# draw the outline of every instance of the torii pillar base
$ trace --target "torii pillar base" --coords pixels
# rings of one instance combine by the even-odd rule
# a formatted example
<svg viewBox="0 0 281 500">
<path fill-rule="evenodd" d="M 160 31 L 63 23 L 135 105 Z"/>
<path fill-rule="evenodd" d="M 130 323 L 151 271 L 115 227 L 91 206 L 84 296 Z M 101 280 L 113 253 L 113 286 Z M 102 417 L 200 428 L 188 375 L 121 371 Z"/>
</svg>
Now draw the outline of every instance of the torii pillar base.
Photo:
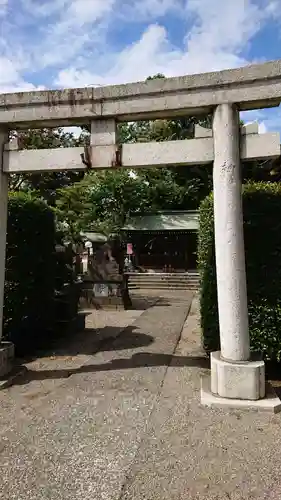
<svg viewBox="0 0 281 500">
<path fill-rule="evenodd" d="M 211 375 L 201 379 L 201 403 L 206 406 L 214 407 L 266 411 L 276 413 L 281 411 L 281 401 L 269 383 L 265 383 L 265 366 L 262 360 L 254 360 L 238 363 L 229 362 L 221 358 L 221 352 L 211 352 Z"/>
<path fill-rule="evenodd" d="M 212 393 L 211 388 L 211 376 L 207 376 L 201 378 L 201 404 L 207 407 L 216 408 L 222 408 L 227 410 L 231 410 L 235 409 L 240 410 L 250 410 L 267 412 L 272 413 L 279 413 L 281 410 L 281 401 L 270 384 L 266 382 L 266 393 L 264 398 L 257 400 L 235 399 L 224 398 Z"/>
</svg>

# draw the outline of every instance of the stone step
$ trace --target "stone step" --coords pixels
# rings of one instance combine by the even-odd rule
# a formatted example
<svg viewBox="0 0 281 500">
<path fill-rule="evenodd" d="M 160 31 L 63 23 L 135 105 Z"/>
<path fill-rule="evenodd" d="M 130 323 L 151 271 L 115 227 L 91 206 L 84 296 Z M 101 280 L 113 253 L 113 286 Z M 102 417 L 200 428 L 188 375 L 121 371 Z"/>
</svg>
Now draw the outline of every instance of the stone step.
<svg viewBox="0 0 281 500">
<path fill-rule="evenodd" d="M 131 277 L 133 278 L 129 278 L 129 282 L 141 282 L 139 283 L 146 282 L 154 282 L 173 283 L 184 283 L 195 282 L 199 282 L 199 278 L 198 277 L 188 278 L 157 278 L 145 277 L 141 278 L 137 277 L 135 278 Z"/>
<path fill-rule="evenodd" d="M 199 277 L 199 273 L 195 272 L 192 272 L 188 273 L 126 273 L 127 276 L 131 278 L 132 277 L 146 277 L 165 278 L 171 278 L 175 277 L 178 278 L 182 278 Z"/>
<path fill-rule="evenodd" d="M 143 290 L 147 289 L 160 290 L 168 290 L 166 289 L 173 290 L 194 290 L 198 289 L 198 285 L 194 284 L 184 285 L 162 285 L 157 283 L 155 284 L 151 283 L 149 284 L 145 283 L 142 285 L 129 285 L 129 290 Z"/>
<path fill-rule="evenodd" d="M 130 281 L 151 281 L 174 282 L 184 282 L 195 281 L 199 281 L 200 278 L 199 277 L 195 277 L 189 278 L 190 277 L 184 278 L 177 278 L 173 277 L 169 278 L 161 278 L 146 276 L 142 277 L 131 277 L 127 280 Z"/>
<path fill-rule="evenodd" d="M 138 286 L 142 286 L 146 284 L 155 286 L 156 285 L 158 284 L 164 286 L 170 285 L 173 286 L 181 286 L 194 285 L 198 286 L 199 284 L 199 282 L 162 282 L 144 281 L 142 282 L 129 282 L 129 286 L 135 285 Z"/>
<path fill-rule="evenodd" d="M 199 288 L 199 282 L 200 284 L 199 275 L 196 271 L 191 273 L 134 273 L 128 274 L 128 286 L 130 290 L 152 290 L 150 289 L 159 290 L 195 290 Z"/>
<path fill-rule="evenodd" d="M 129 277 L 129 282 L 142 282 L 146 281 L 155 282 L 183 282 L 183 283 L 187 282 L 191 282 L 195 281 L 195 282 L 199 281 L 199 278 L 198 277 L 188 278 L 160 278 L 142 277 L 144 278 L 136 277 L 137 278 L 132 277 L 130 279 Z"/>
</svg>

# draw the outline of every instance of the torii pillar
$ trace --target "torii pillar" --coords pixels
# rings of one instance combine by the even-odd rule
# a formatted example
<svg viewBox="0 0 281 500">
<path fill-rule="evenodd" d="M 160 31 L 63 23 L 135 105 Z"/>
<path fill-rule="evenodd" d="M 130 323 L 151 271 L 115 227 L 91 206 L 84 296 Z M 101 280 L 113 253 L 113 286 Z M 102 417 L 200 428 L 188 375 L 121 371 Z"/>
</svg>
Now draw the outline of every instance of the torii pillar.
<svg viewBox="0 0 281 500">
<path fill-rule="evenodd" d="M 265 368 L 264 361 L 251 359 L 250 348 L 245 261 L 243 226 L 242 187 L 240 157 L 240 132 L 238 107 L 232 104 L 220 104 L 215 110 L 213 120 L 214 159 L 213 175 L 215 242 L 217 285 L 219 324 L 221 352 L 211 352 L 211 383 L 209 389 L 202 381 L 201 399 L 202 403 L 212 406 L 254 407 L 276 411 L 280 409 L 280 400 L 272 395 L 265 397 Z"/>
</svg>

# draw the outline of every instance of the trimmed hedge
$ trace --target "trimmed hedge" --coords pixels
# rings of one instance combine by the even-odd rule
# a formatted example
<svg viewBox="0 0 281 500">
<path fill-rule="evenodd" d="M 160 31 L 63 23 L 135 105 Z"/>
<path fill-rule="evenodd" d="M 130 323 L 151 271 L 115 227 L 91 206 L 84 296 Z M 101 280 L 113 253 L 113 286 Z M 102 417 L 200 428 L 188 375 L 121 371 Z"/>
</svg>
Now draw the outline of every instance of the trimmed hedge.
<svg viewBox="0 0 281 500">
<path fill-rule="evenodd" d="M 243 186 L 244 233 L 246 262 L 250 336 L 251 340 L 251 349 L 262 353 L 265 359 L 276 361 L 281 361 L 281 202 L 281 185 L 277 183 L 251 183 Z M 213 197 L 212 193 L 201 204 L 199 218 L 200 222 L 198 254 L 198 263 L 201 279 L 201 322 L 204 346 L 207 352 L 219 349 L 219 335 L 215 257 L 214 232 Z"/>
<path fill-rule="evenodd" d="M 26 353 L 39 346 L 53 328 L 54 318 L 55 263 L 54 259 L 55 239 L 55 228 L 53 212 L 43 201 L 37 200 L 24 193 L 13 193 L 9 195 L 6 258 L 6 265 L 4 311 L 4 337 L 14 342 L 18 353 Z"/>
</svg>

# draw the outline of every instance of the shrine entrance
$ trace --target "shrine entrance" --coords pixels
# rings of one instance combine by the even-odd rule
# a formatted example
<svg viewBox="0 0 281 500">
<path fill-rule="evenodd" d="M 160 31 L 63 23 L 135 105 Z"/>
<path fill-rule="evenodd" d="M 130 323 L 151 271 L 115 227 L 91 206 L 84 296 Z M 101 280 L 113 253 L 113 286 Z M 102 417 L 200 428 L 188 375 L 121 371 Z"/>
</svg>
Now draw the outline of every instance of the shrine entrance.
<svg viewBox="0 0 281 500">
<path fill-rule="evenodd" d="M 185 272 L 189 270 L 195 270 L 197 266 L 197 247 L 198 215 L 197 211 L 162 211 L 160 212 L 142 215 L 132 215 L 130 219 L 122 229 L 123 237 L 126 243 L 131 243 L 133 248 L 132 263 L 136 270 L 152 270 L 158 272 Z"/>
<path fill-rule="evenodd" d="M 238 407 L 245 398 L 245 382 L 251 380 L 251 398 L 259 404 L 265 396 L 264 362 L 257 363 L 250 360 L 250 349 L 243 227 L 241 162 L 280 157 L 280 138 L 278 132 L 259 135 L 258 128 L 239 128 L 239 111 L 279 106 L 281 99 L 281 60 L 224 71 L 105 87 L 31 92 L 0 95 L 0 217 L 0 324 L 2 329 L 4 290 L 8 192 L 8 175 L 17 173 L 116 168 L 142 168 L 186 165 L 205 165 L 208 169 L 213 165 L 215 246 L 216 256 L 216 271 L 221 353 L 212 353 L 211 388 L 202 386 L 201 399 L 204 404 L 218 404 L 218 397 L 224 401 L 234 397 L 231 388 L 235 387 L 235 403 Z M 142 120 L 169 119 L 213 113 L 212 130 L 195 126 L 195 138 L 175 141 L 123 144 L 117 144 L 116 123 Z M 90 146 L 39 150 L 22 150 L 16 140 L 9 141 L 9 130 L 91 124 Z"/>
<path fill-rule="evenodd" d="M 128 239 L 132 242 L 134 252 L 132 261 L 135 266 L 147 270 L 151 269 L 160 272 L 185 272 L 196 267 L 196 235 L 191 232 L 156 231 L 152 233 L 146 232 L 135 234 L 128 234 Z"/>
</svg>

